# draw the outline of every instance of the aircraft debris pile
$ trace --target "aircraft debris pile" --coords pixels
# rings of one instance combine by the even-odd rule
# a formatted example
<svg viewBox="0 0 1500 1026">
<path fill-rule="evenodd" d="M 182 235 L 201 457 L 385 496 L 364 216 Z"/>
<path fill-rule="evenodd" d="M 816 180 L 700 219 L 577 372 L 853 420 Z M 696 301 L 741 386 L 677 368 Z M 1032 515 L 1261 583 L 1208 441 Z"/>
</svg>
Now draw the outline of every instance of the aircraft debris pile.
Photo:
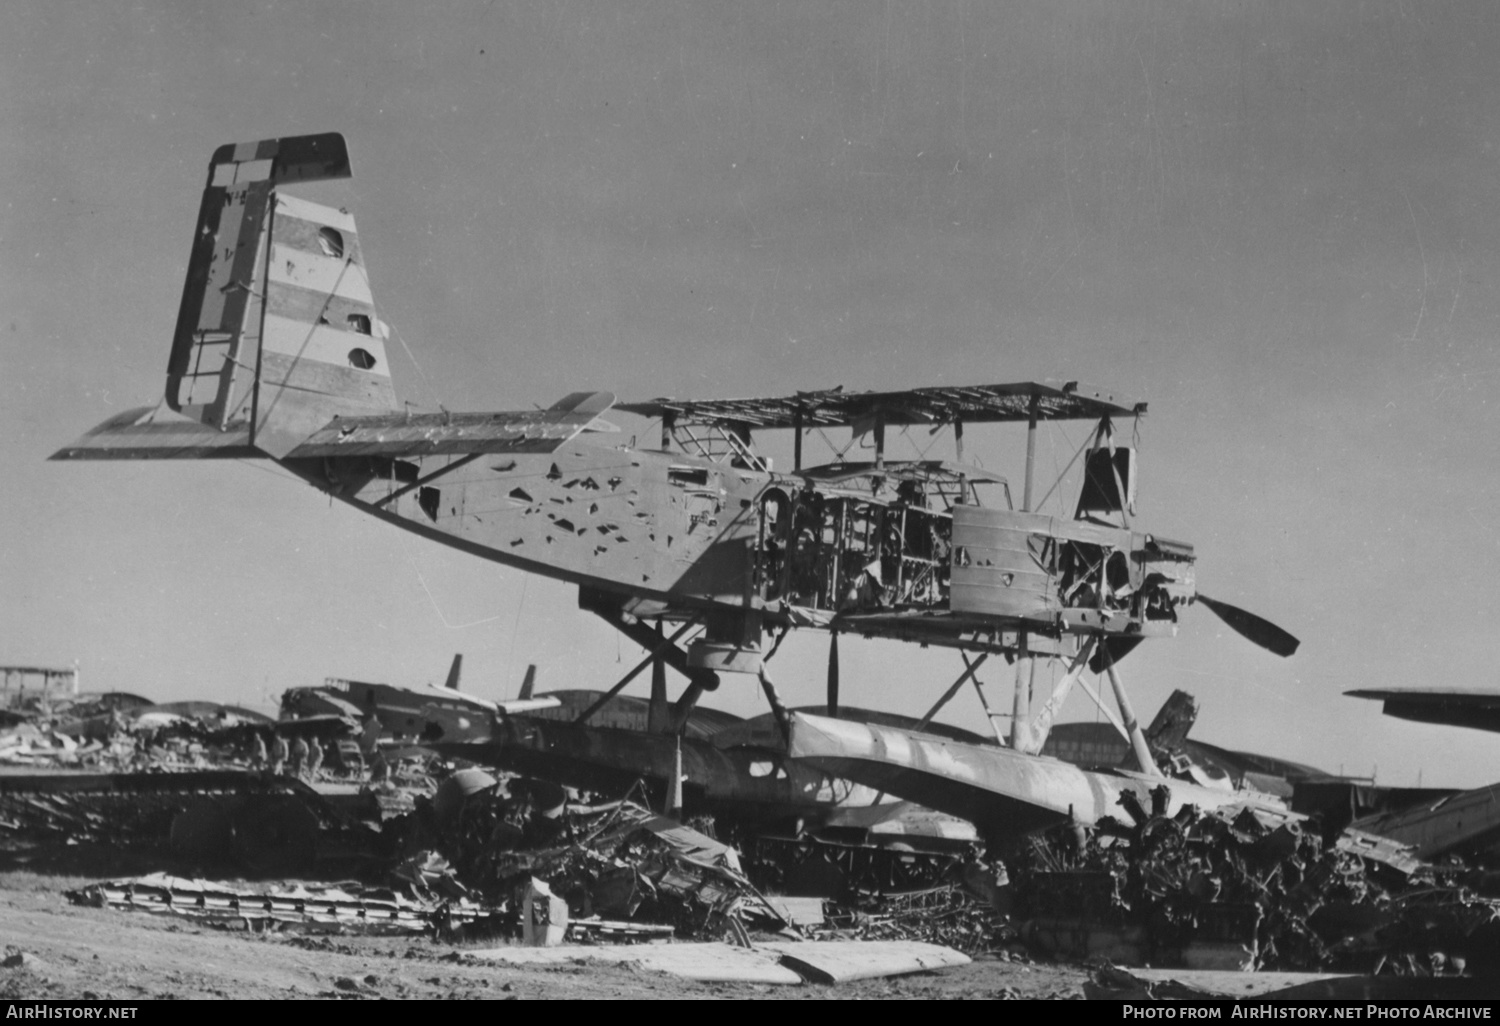
<svg viewBox="0 0 1500 1026">
<path fill-rule="evenodd" d="M 5 711 L 11 725 L 0 731 L 0 764 L 55 769 L 78 768 L 121 772 L 195 770 L 210 767 L 244 767 L 250 765 L 253 732 L 271 730 L 272 719 L 248 709 L 212 702 L 190 701 L 157 704 L 131 693 L 110 692 L 58 698 L 36 696 Z"/>
<path fill-rule="evenodd" d="M 627 799 L 598 806 L 565 805 L 551 808 L 535 797 L 549 788 L 530 781 L 512 782 L 518 794 L 513 796 L 500 784 L 473 790 L 455 803 L 449 783 L 467 773 L 487 777 L 480 771 L 462 771 L 439 789 L 431 802 L 419 800 L 406 843 L 407 849 L 430 842 L 452 870 L 426 874 L 422 885 L 430 889 L 458 887 L 490 907 L 508 908 L 518 924 L 527 893 L 539 883 L 564 903 L 571 936 L 596 938 L 661 933 L 650 926 L 666 926 L 679 938 L 747 940 L 749 928 L 783 929 L 786 923 L 744 874 L 737 850 L 699 831 Z M 432 868 L 436 863 L 428 852 L 419 850 L 417 862 Z"/>
<path fill-rule="evenodd" d="M 125 845 L 146 838 L 166 840 L 173 817 L 182 810 L 183 798 L 176 790 L 166 794 L 156 790 L 134 789 L 123 793 L 109 786 L 91 787 L 80 778 L 77 788 L 60 789 L 48 783 L 56 778 L 8 777 L 0 781 L 0 825 L 9 840 L 58 841 L 67 843 L 98 842 Z"/>
<path fill-rule="evenodd" d="M 59 696 L 28 693 L 0 710 L 0 766 L 34 769 L 127 773 L 189 772 L 213 769 L 248 771 L 328 783 L 390 782 L 401 787 L 431 790 L 427 772 L 431 754 L 418 748 L 394 746 L 383 750 L 379 723 L 357 710 L 335 711 L 318 710 L 314 716 L 289 713 L 279 720 L 247 708 L 210 701 L 154 702 L 138 695 L 119 691 Z"/>
<path fill-rule="evenodd" d="M 106 764 L 121 768 L 129 763 L 138 747 L 134 738 L 124 736 L 129 712 L 152 705 L 148 699 L 122 692 L 78 695 L 35 693 L 12 697 L 1 713 L 5 729 L 0 729 L 0 764 L 11 766 L 70 767 Z"/>
<path fill-rule="evenodd" d="M 385 862 L 390 887 L 266 890 L 164 876 L 98 882 L 69 895 L 80 904 L 198 917 L 219 925 L 250 929 L 505 934 L 536 944 L 710 938 L 748 946 L 750 930 L 783 931 L 788 924 L 744 876 L 735 850 L 698 831 L 629 801 L 538 813 L 524 781 L 513 783 L 523 796 L 514 799 L 488 773 L 463 769 L 447 779 L 431 799 L 419 798 L 415 812 L 389 822 L 392 836 L 404 837 L 407 854 Z M 13 818 L 17 807 L 52 817 L 45 825 L 62 837 L 81 830 L 89 839 L 160 842 L 170 835 L 173 847 L 203 854 L 224 843 L 242 864 L 265 875 L 302 871 L 350 836 L 328 807 L 321 818 L 311 815 L 320 798 L 303 783 L 297 793 L 267 793 L 257 800 L 219 780 L 200 780 L 190 795 L 173 786 L 195 775 L 159 774 L 139 778 L 161 784 L 153 796 L 150 787 L 122 788 L 120 776 L 105 778 L 118 788 L 119 802 L 55 800 L 56 795 L 3 795 L 5 813 Z M 356 842 L 369 854 L 382 846 L 368 830 Z M 200 777 L 260 779 L 273 788 L 280 780 L 220 773 Z M 537 922 L 552 928 L 549 940 L 534 936 Z M 138 810 L 137 820 L 119 815 L 122 807 Z M 209 785 L 222 785 L 224 793 L 209 796 Z"/>
<path fill-rule="evenodd" d="M 147 851 L 171 850 L 188 857 L 213 862 L 230 862 L 253 874 L 294 873 L 311 869 L 318 860 L 362 860 L 379 855 L 385 845 L 376 826 L 378 813 L 360 817 L 357 808 L 337 806 L 300 779 L 225 770 L 207 770 L 194 772 L 105 774 L 95 773 L 0 775 L 0 831 L 6 846 L 54 843 L 75 844 L 86 842 Z"/>
<path fill-rule="evenodd" d="M 1153 791 L 1154 810 L 1123 802 L 1133 823 L 1102 820 L 1095 829 L 1056 830 L 1031 838 L 1027 860 L 1017 870 L 1016 901 L 1028 943 L 1052 954 L 1105 957 L 1124 964 L 1183 965 L 1191 968 L 1415 972 L 1460 971 L 1466 966 L 1495 963 L 1500 955 L 1500 900 L 1482 897 L 1464 887 L 1438 882 L 1430 867 L 1414 877 L 1392 869 L 1388 862 L 1367 858 L 1337 837 L 1329 844 L 1312 823 L 1249 807 L 1202 810 L 1186 805 L 1172 817 L 1164 816 L 1166 790 Z"/>
<path fill-rule="evenodd" d="M 882 845 L 874 832 L 839 831 L 830 825 L 853 816 L 840 816 L 840 809 L 822 827 L 805 825 L 799 836 L 766 829 L 755 821 L 742 822 L 725 813 L 713 817 L 719 834 L 732 837 L 743 855 L 746 874 L 761 889 L 768 892 L 815 895 L 837 898 L 911 892 L 943 887 L 964 870 L 967 863 L 977 857 L 980 846 L 977 842 L 953 842 L 944 851 L 934 846 L 947 839 L 914 833 L 891 845 Z M 898 806 L 887 805 L 854 811 L 895 816 L 900 814 Z"/>
<path fill-rule="evenodd" d="M 84 759 L 101 751 L 105 747 L 97 742 L 81 745 L 74 739 L 45 725 L 40 726 L 30 722 L 22 722 L 0 733 L 0 764 L 20 766 L 71 766 L 83 764 Z"/>
</svg>

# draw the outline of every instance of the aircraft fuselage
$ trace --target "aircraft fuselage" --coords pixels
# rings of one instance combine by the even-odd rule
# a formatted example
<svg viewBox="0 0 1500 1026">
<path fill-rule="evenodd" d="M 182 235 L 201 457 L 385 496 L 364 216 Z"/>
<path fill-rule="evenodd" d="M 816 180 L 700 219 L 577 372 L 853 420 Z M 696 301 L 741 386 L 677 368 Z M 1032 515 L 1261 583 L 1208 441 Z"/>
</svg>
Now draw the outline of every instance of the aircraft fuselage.
<svg viewBox="0 0 1500 1026">
<path fill-rule="evenodd" d="M 288 466 L 318 487 L 357 508 L 410 531 L 498 563 L 594 588 L 688 604 L 758 608 L 763 602 L 754 588 L 755 552 L 759 531 L 758 498 L 773 476 L 681 454 L 611 447 L 576 438 L 549 454 L 434 456 L 405 460 L 336 459 L 287 461 Z"/>
</svg>

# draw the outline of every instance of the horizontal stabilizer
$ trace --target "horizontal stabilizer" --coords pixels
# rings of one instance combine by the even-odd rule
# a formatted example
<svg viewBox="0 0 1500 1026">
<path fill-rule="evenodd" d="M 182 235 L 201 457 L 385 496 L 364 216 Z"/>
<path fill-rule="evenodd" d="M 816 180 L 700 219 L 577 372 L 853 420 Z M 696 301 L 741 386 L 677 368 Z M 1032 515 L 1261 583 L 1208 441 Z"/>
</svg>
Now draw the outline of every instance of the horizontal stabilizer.
<svg viewBox="0 0 1500 1026">
<path fill-rule="evenodd" d="M 312 435 L 288 454 L 289 458 L 321 458 L 343 456 L 406 456 L 481 453 L 544 453 L 553 451 L 587 428 L 597 413 L 609 408 L 615 398 L 608 392 L 576 394 L 547 410 L 492 413 L 452 413 L 340 418 Z"/>
<path fill-rule="evenodd" d="M 609 392 L 575 393 L 546 410 L 488 413 L 396 414 L 336 419 L 286 454 L 292 459 L 367 456 L 405 457 L 427 455 L 486 453 L 549 453 L 574 438 L 614 403 Z M 248 423 L 224 431 L 155 407 L 139 407 L 114 416 L 50 457 L 55 460 L 261 458 L 267 454 L 251 445 Z"/>
<path fill-rule="evenodd" d="M 248 425 L 226 431 L 164 411 L 157 407 L 140 407 L 126 411 L 108 419 L 50 457 L 54 460 L 173 459 L 238 459 L 264 456 L 250 445 Z"/>
</svg>

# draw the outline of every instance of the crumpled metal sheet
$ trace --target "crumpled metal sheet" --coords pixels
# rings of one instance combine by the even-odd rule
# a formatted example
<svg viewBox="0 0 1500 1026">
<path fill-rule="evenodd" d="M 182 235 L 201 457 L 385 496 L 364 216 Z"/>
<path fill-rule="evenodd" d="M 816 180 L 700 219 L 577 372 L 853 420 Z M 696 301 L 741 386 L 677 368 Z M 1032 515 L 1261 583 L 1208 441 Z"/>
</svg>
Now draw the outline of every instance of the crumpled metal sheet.
<svg viewBox="0 0 1500 1026">
<path fill-rule="evenodd" d="M 935 944 L 967 953 L 989 950 L 1010 936 L 1007 918 L 993 903 L 974 896 L 957 883 L 910 892 L 879 894 L 859 894 L 847 902 L 825 902 L 825 927 L 811 931 L 814 937 L 833 936 L 873 941 L 900 940 Z"/>
<path fill-rule="evenodd" d="M 673 925 L 679 938 L 743 940 L 751 920 L 777 930 L 787 925 L 744 874 L 737 850 L 702 832 L 628 800 L 590 808 L 567 807 L 554 819 L 518 813 L 525 803 L 504 797 L 498 790 L 468 796 L 461 809 L 439 827 L 438 847 L 453 864 L 455 878 L 488 903 L 518 907 L 516 896 L 533 878 L 543 882 L 568 903 L 573 920 L 586 920 L 600 913 L 613 919 Z"/>
</svg>

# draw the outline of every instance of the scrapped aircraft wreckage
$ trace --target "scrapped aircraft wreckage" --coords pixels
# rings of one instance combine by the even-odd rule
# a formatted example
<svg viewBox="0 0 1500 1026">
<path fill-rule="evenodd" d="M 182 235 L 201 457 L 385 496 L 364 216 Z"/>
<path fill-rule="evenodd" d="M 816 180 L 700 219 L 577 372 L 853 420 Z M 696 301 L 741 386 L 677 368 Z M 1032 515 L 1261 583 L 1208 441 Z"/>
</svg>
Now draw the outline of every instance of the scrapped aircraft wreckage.
<svg viewBox="0 0 1500 1026">
<path fill-rule="evenodd" d="M 565 787 L 618 798 L 639 784 L 653 806 L 679 808 L 690 816 L 715 816 L 719 831 L 733 837 L 746 853 L 758 882 L 801 892 L 838 893 L 853 879 L 877 886 L 938 883 L 980 840 L 972 825 L 786 760 L 774 722 L 765 717 L 750 721 L 698 704 L 688 714 L 678 735 L 652 730 L 650 702 L 633 696 L 578 689 L 534 694 L 535 667 L 530 667 L 517 698 L 493 702 L 460 692 L 461 654 L 442 685 L 416 689 L 331 678 L 321 687 L 288 690 L 281 705 L 285 720 L 380 724 L 379 744 L 386 757 L 423 750 L 465 763 L 482 765 L 553 785 L 554 804 L 562 804 Z M 845 709 L 884 722 L 912 722 L 900 717 Z M 669 789 L 673 778 L 682 783 L 675 798 Z"/>
<path fill-rule="evenodd" d="M 753 944 L 741 927 L 734 942 L 691 940 L 670 945 L 638 942 L 663 940 L 674 932 L 674 927 L 569 916 L 567 907 L 544 882 L 532 879 L 514 907 L 482 906 L 463 898 L 434 905 L 384 890 L 346 887 L 246 888 L 153 873 L 145 877 L 97 883 L 67 893 L 76 904 L 179 917 L 218 926 L 262 932 L 349 933 L 397 935 L 438 932 L 445 940 L 497 929 L 497 923 L 512 922 L 526 944 L 487 949 L 470 946 L 454 951 L 454 959 L 474 963 L 565 965 L 575 969 L 581 964 L 626 964 L 702 982 L 732 982 L 791 985 L 807 982 L 828 984 L 934 970 L 970 962 L 962 952 L 937 944 L 892 939 L 869 941 L 789 939 L 779 917 L 762 909 L 760 923 L 782 927 L 782 934 L 761 934 Z M 694 848 L 678 859 L 679 870 L 660 876 L 661 893 L 690 894 L 690 882 L 702 875 L 717 880 L 726 867 Z M 357 995 L 362 989 L 357 981 L 345 977 L 331 994 Z M 726 905 L 725 921 L 739 926 L 734 898 Z M 729 892 L 738 889 L 732 870 L 728 877 Z M 638 943 L 601 943 L 603 939 L 634 941 Z"/>
<path fill-rule="evenodd" d="M 369 724 L 380 746 L 389 749 L 408 749 L 439 740 L 454 741 L 487 736 L 491 715 L 527 712 L 556 706 L 555 698 L 532 699 L 529 694 L 536 667 L 530 667 L 520 700 L 495 702 L 459 691 L 463 655 L 457 654 L 443 684 L 415 688 L 329 677 L 321 686 L 289 689 L 281 699 L 281 719 L 341 718 L 350 724 L 359 724 L 362 733 Z"/>
<path fill-rule="evenodd" d="M 496 718 L 484 739 L 453 743 L 431 742 L 428 747 L 442 755 L 608 796 L 638 780 L 653 804 L 682 810 L 688 816 L 712 816 L 718 832 L 734 839 L 746 856 L 757 883 L 790 893 L 835 896 L 858 884 L 880 889 L 937 884 L 977 848 L 979 837 L 970 823 L 835 777 L 787 758 L 775 725 L 769 718 L 747 720 L 699 705 L 690 714 L 680 735 L 649 731 L 650 703 L 630 696 L 571 689 L 536 696 L 553 702 L 552 707 Z"/>
<path fill-rule="evenodd" d="M 1459 856 L 1469 861 L 1494 866 L 1500 853 L 1500 795 L 1494 785 L 1468 790 L 1410 788 L 1397 793 L 1398 800 L 1356 803 L 1357 826 L 1409 844 L 1425 859 Z M 1393 688 L 1389 689 L 1360 689 L 1346 692 L 1349 696 L 1383 701 L 1383 714 L 1417 722 L 1500 732 L 1500 688 Z"/>
<path fill-rule="evenodd" d="M 0 729 L 0 766 L 63 767 L 116 770 L 176 768 L 181 769 L 204 768 L 215 762 L 207 753 L 207 746 L 228 744 L 236 731 L 268 729 L 273 719 L 261 713 L 233 705 L 196 701 L 157 703 L 127 692 L 105 692 L 34 702 L 9 710 L 9 723 Z"/>
<path fill-rule="evenodd" d="M 1362 786 L 1298 764 L 1187 740 L 1196 707 L 1188 696 L 1175 694 L 1146 732 L 1159 764 L 1177 773 L 1205 778 L 1214 800 L 1168 807 L 1172 791 L 1157 780 L 1146 793 L 1121 788 L 1110 811 L 1085 832 L 1076 818 L 1063 823 L 1060 841 L 1035 839 L 1009 858 L 1018 875 L 993 877 L 986 893 L 983 863 L 964 862 L 938 886 L 858 872 L 841 873 L 822 910 L 821 923 L 865 936 L 919 937 L 965 950 L 1014 935 L 997 909 L 1015 904 L 1027 940 L 1036 950 L 1080 957 L 1108 952 L 1122 959 L 1186 965 L 1340 967 L 1350 971 L 1427 971 L 1433 958 L 1452 965 L 1490 965 L 1495 945 L 1496 902 L 1474 891 L 1475 880 L 1425 865 L 1400 844 L 1289 811 L 1273 797 L 1274 785 Z M 602 702 L 596 692 L 557 692 L 553 707 L 508 719 L 511 733 L 496 741 L 436 746 L 450 753 L 490 748 L 490 764 L 512 763 L 551 780 L 604 783 L 629 765 L 644 781 L 669 772 L 671 749 L 639 748 L 650 703 L 619 696 Z M 799 765 L 785 760 L 775 715 L 742 722 L 698 708 L 699 720 L 679 751 L 755 745 L 768 767 Z M 548 727 L 571 728 L 570 718 L 595 705 L 601 723 L 582 750 L 539 741 Z M 958 744 L 999 746 L 945 725 L 927 737 Z M 714 801 L 706 791 L 684 806 L 701 813 L 734 809 L 735 802 Z M 1265 802 L 1252 802 L 1230 772 L 1255 777 Z M 1091 852 L 1092 864 L 1064 866 L 1058 851 Z M 863 718 L 890 727 L 902 718 L 869 712 Z M 684 779 L 713 776 L 683 760 Z M 805 865 L 845 867 L 822 852 Z M 807 873 L 795 880 L 771 875 L 771 885 L 808 883 Z M 1163 831 L 1188 840 L 1163 846 L 1156 840 Z M 1149 891 L 1138 890 L 1144 873 L 1154 881 Z M 1079 723 L 1060 736 L 1087 735 Z M 742 844 L 748 863 L 757 841 Z M 1080 892 L 1079 874 L 1094 876 Z M 1127 745 L 1110 754 L 1134 757 Z M 1352 918 L 1360 930 L 1346 936 Z M 631 764 L 629 752 L 647 753 Z"/>
<path fill-rule="evenodd" d="M 523 928 L 522 906 L 557 892 L 572 897 L 571 907 L 588 911 L 570 917 L 567 902 L 545 918 L 559 933 L 581 937 L 612 931 L 639 940 L 661 935 L 714 936 L 745 933 L 744 919 L 778 930 L 787 925 L 743 875 L 735 850 L 692 829 L 628 801 L 573 811 L 549 822 L 550 831 L 524 839 L 517 828 L 510 847 L 475 843 L 481 817 L 473 806 L 463 816 L 451 802 L 447 810 L 429 810 L 410 825 L 406 841 L 443 846 L 466 867 L 457 875 L 432 849 L 390 864 L 390 881 L 404 885 L 404 896 L 386 888 L 363 888 L 357 895 L 345 889 L 295 893 L 253 892 L 160 876 L 96 884 L 71 895 L 77 902 L 221 920 L 247 919 L 264 925 L 324 923 L 362 932 L 458 931 L 476 924 L 495 932 Z M 649 901 L 651 913 L 633 924 L 625 921 Z M 623 912 L 622 921 L 600 918 L 594 911 Z M 483 820 L 487 829 L 510 824 L 505 819 Z"/>
<path fill-rule="evenodd" d="M 398 400 L 360 238 L 350 213 L 290 196 L 282 186 L 351 177 L 344 138 L 333 133 L 223 146 L 211 158 L 168 363 L 165 405 L 124 411 L 54 454 L 54 459 L 270 459 L 329 496 L 401 529 L 490 561 L 578 585 L 579 603 L 645 649 L 645 658 L 604 693 L 560 692 L 499 704 L 438 687 L 416 700 L 344 680 L 295 698 L 302 731 L 359 730 L 361 756 L 412 743 L 576 789 L 644 781 L 650 801 L 719 816 L 732 805 L 762 825 L 776 818 L 818 822 L 788 837 L 826 841 L 843 816 L 872 838 L 889 805 L 847 801 L 864 793 L 924 806 L 928 824 L 965 819 L 994 850 L 1014 850 L 1050 828 L 1100 836 L 1124 807 L 1152 808 L 1154 821 L 1181 823 L 1200 816 L 1310 822 L 1251 772 L 1160 761 L 1132 708 L 1118 664 L 1146 638 L 1173 636 L 1188 608 L 1201 604 L 1250 641 L 1281 657 L 1295 653 L 1298 640 L 1268 621 L 1198 591 L 1194 547 L 1153 534 L 1136 521 L 1137 453 L 1120 429 L 1136 435 L 1146 404 L 1074 382 L 953 385 L 877 392 L 815 391 L 746 399 L 616 401 L 610 392 L 574 392 L 547 408 L 495 413 L 416 413 Z M 959 650 L 964 670 L 915 722 L 849 708 L 840 700 L 839 634 Z M 1130 750 L 1134 765 L 1080 766 L 1044 755 L 1061 708 L 1075 689 L 1088 696 Z M 828 633 L 827 701 L 819 711 L 788 711 L 768 671 L 782 639 L 796 628 Z M 1008 479 L 964 459 L 964 430 L 981 425 L 1024 426 L 1026 457 L 1018 502 Z M 726 673 L 757 679 L 772 713 L 731 724 L 698 707 Z M 1048 490 L 1036 481 L 1038 425 L 1069 421 L 1087 424 L 1082 444 Z M 1329 850 L 1409 871 L 1415 860 L 1397 844 L 1325 823 L 1315 832 Z M 938 728 L 933 719 L 965 685 L 977 689 L 995 739 Z M 950 432 L 955 459 L 899 458 L 886 448 L 889 433 Z M 995 712 L 978 673 L 995 656 L 1015 667 L 1010 710 Z M 656 422 L 659 445 L 622 444 L 609 409 Z M 790 432 L 791 469 L 775 470 L 753 439 L 764 432 Z M 815 432 L 836 451 L 831 464 L 804 463 L 804 441 Z M 650 668 L 650 696 L 641 703 L 620 692 Z M 863 441 L 874 459 L 850 462 L 843 453 Z M 675 700 L 667 693 L 668 668 L 687 681 Z M 1066 504 L 1061 491 L 1075 465 L 1081 482 Z M 1047 695 L 1039 661 L 1058 669 Z"/>
<path fill-rule="evenodd" d="M 1073 817 L 1007 848 L 1007 868 L 963 842 L 938 860 L 922 844 L 975 836 L 968 824 L 903 803 L 803 809 L 802 831 L 781 838 L 735 830 L 750 803 L 679 797 L 695 821 L 729 832 L 739 850 L 629 801 L 580 804 L 558 781 L 569 778 L 568 754 L 530 766 L 548 778 L 505 777 L 464 769 L 419 782 L 415 799 L 400 810 L 376 800 L 377 789 L 246 771 L 241 725 L 211 731 L 203 755 L 238 761 L 239 770 L 194 771 L 168 761 L 149 774 L 34 774 L 0 779 L 0 818 L 9 837 L 100 843 L 135 852 L 161 850 L 262 875 L 357 871 L 375 883 L 359 889 L 279 891 L 159 879 L 107 881 L 79 893 L 82 902 L 275 929 L 523 935 L 528 901 L 545 903 L 556 941 L 633 942 L 666 936 L 715 941 L 770 928 L 760 899 L 766 892 L 816 894 L 813 900 L 770 897 L 764 906 L 806 934 L 931 943 L 970 953 L 1023 942 L 1036 952 L 1166 964 L 1414 971 L 1434 965 L 1489 967 L 1495 947 L 1495 901 L 1481 895 L 1487 881 L 1463 868 L 1426 866 L 1396 846 L 1265 804 L 1172 805 L 1160 781 L 1140 800 L 1132 787 L 1119 791 L 1117 808 L 1087 829 Z M 728 915 L 719 883 L 672 872 L 624 836 L 649 825 L 727 859 L 750 889 L 735 891 L 761 912 Z M 800 765 L 786 758 L 776 715 L 745 720 L 699 707 L 686 745 L 754 746 L 770 767 Z M 1224 751 L 1188 742 L 1194 708 L 1187 696 L 1173 695 L 1145 733 L 1159 766 L 1189 777 L 1188 753 Z M 599 702 L 597 692 L 530 693 L 526 713 L 493 712 L 493 724 L 572 728 L 574 714 Z M 917 733 L 903 718 L 843 709 L 843 726 L 870 726 L 953 745 L 1000 747 L 975 734 L 942 725 Z M 599 706 L 596 739 L 641 738 L 650 703 L 618 695 Z M 1309 768 L 1237 752 L 1238 765 L 1280 770 L 1294 784 L 1338 782 Z M 587 778 L 605 782 L 630 776 L 629 765 L 606 743 Z M 217 726 L 223 709 L 210 703 L 177 703 Z M 1123 741 L 1111 750 L 1094 737 L 1090 755 L 1134 758 Z M 328 720 L 316 711 L 309 719 L 272 725 L 290 733 Z M 1219 796 L 1245 798 L 1229 781 L 1204 775 Z M 424 693 L 419 688 L 389 703 L 404 710 Z M 471 752 L 495 743 L 470 741 L 445 747 Z M 1059 738 L 1088 733 L 1066 724 Z"/>
<path fill-rule="evenodd" d="M 465 924 L 505 932 L 516 925 L 505 913 L 518 865 L 588 906 L 593 879 L 566 875 L 537 853 L 586 835 L 587 845 L 563 844 L 584 865 L 596 867 L 608 847 L 591 835 L 605 812 L 677 834 L 673 822 L 615 802 L 591 808 L 553 781 L 450 770 L 411 741 L 454 727 L 451 709 L 549 711 L 566 703 L 550 696 L 476 705 L 458 689 L 458 659 L 442 689 L 353 683 L 365 708 L 330 712 L 309 689 L 295 689 L 285 704 L 308 713 L 274 722 L 258 714 L 202 701 L 158 705 L 138 696 L 84 695 L 27 710 L 28 721 L 0 736 L 0 753 L 18 751 L 19 738 L 36 740 L 32 755 L 10 759 L 28 772 L 0 777 L 0 849 L 29 862 L 61 847 L 92 843 L 140 858 L 187 859 L 255 875 L 388 874 L 416 905 L 381 891 L 282 896 L 196 882 L 114 881 L 90 890 L 89 902 L 244 922 L 265 929 L 438 930 Z M 981 950 L 993 932 L 988 902 L 968 894 L 950 872 L 975 854 L 970 826 L 891 801 L 871 817 L 854 808 L 847 823 L 832 809 L 817 822 L 835 837 L 745 835 L 745 872 L 776 887 L 850 898 L 845 934 L 932 939 Z M 570 936 L 638 940 L 682 929 L 697 937 L 704 923 L 608 920 L 578 912 Z M 328 763 L 267 758 L 265 738 L 327 742 Z M 359 728 L 361 744 L 378 737 L 377 757 L 341 765 L 334 742 Z M 869 843 L 870 834 L 916 840 L 924 827 L 944 846 L 937 852 Z M 926 888 L 903 898 L 911 913 L 880 912 L 880 890 Z M 379 773 L 379 762 L 413 752 L 406 774 Z M 723 728 L 741 720 L 699 708 L 694 720 Z M 414 732 L 405 730 L 411 711 L 436 717 Z M 680 897 L 691 891 L 679 874 L 665 885 Z M 384 738 L 367 729 L 373 719 L 397 728 Z M 704 846 L 728 852 L 727 846 L 689 830 Z M 349 696 L 351 682 L 337 680 L 330 694 Z M 628 791 L 634 778 L 619 767 L 614 778 Z M 154 710 L 150 716 L 132 717 L 120 710 Z M 790 811 L 813 812 L 817 807 L 803 802 Z M 654 886 L 647 866 L 642 887 Z M 624 723 L 612 709 L 605 720 Z M 822 924 L 822 900 L 813 925 Z"/>
<path fill-rule="evenodd" d="M 379 810 L 373 807 L 360 814 L 364 801 L 348 802 L 323 794 L 300 779 L 217 769 L 173 772 L 0 774 L 0 835 L 12 851 L 40 843 L 75 845 L 84 842 L 120 849 L 175 851 L 187 856 L 218 860 L 253 873 L 300 872 L 311 870 L 318 859 L 339 860 L 358 858 L 378 845 Z"/>
<path fill-rule="evenodd" d="M 1500 969 L 1500 897 L 1480 895 L 1486 877 L 1460 867 L 1405 866 L 1402 873 L 1347 844 L 1329 843 L 1318 822 L 1247 806 L 1201 810 L 1188 805 L 1171 812 L 1165 787 L 1156 787 L 1146 807 L 1128 797 L 1121 818 L 1110 817 L 1089 833 L 1066 827 L 1030 837 L 1028 853 L 1013 865 L 1018 911 L 1033 946 L 1072 957 L 1105 957 L 1119 964 L 1177 965 L 1203 969 L 1329 969 L 1373 973 L 1491 976 Z"/>
<path fill-rule="evenodd" d="M 1193 547 L 1148 532 L 1134 522 L 1136 450 L 1117 441 L 1116 421 L 1137 424 L 1146 404 L 1072 382 L 947 386 L 861 393 L 836 389 L 765 398 L 617 403 L 608 392 L 575 392 L 542 411 L 416 414 L 398 402 L 360 240 L 349 213 L 295 198 L 282 186 L 351 176 L 344 138 L 329 133 L 220 147 L 210 162 L 168 366 L 165 405 L 118 414 L 54 456 L 59 460 L 270 458 L 330 496 L 405 530 L 492 561 L 578 584 L 581 604 L 648 649 L 644 664 L 672 667 L 688 684 L 674 703 L 652 682 L 653 725 L 676 734 L 701 696 L 731 672 L 757 676 L 774 710 L 783 705 L 766 668 L 777 638 L 798 627 L 831 634 L 827 708 L 839 710 L 838 633 L 961 649 L 967 666 L 950 695 L 996 654 L 1018 667 L 1010 747 L 1030 757 L 1039 752 L 1063 699 L 1088 669 L 1109 674 L 1126 732 L 1137 734 L 1116 664 L 1144 638 L 1175 634 L 1180 612 L 1199 602 L 1257 645 L 1288 656 L 1298 641 L 1269 622 L 1197 592 Z M 1036 434 L 1041 422 L 1084 421 L 1092 425 L 1069 467 L 1080 465 L 1083 481 L 1071 512 L 1040 512 L 1052 490 L 1035 499 Z M 965 426 L 1024 424 L 1027 458 L 1019 509 L 1006 479 L 962 459 Z M 843 430 L 873 443 L 873 461 L 803 465 L 804 434 Z M 898 459 L 886 449 L 887 433 L 916 427 L 952 431 L 956 460 Z M 660 447 L 619 444 L 602 415 L 611 408 L 659 422 Z M 1036 658 L 1059 659 L 1068 669 L 1038 713 L 1030 710 Z M 754 432 L 791 432 L 792 468 L 778 473 L 753 445 Z"/>
</svg>

